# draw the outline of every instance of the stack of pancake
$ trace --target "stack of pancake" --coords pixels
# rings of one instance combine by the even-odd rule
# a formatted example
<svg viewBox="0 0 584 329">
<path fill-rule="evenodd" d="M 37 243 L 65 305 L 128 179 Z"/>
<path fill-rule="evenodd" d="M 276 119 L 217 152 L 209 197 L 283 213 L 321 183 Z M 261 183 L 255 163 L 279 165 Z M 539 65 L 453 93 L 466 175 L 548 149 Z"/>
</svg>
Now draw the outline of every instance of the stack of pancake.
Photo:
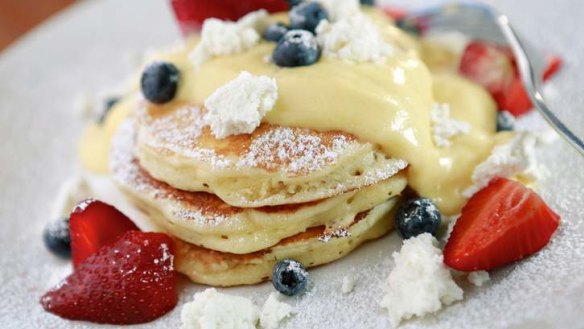
<svg viewBox="0 0 584 329">
<path fill-rule="evenodd" d="M 286 258 L 296 259 L 308 267 L 331 262 L 345 255 L 366 241 L 380 237 L 392 229 L 394 212 L 400 194 L 407 185 L 405 173 L 407 162 L 386 156 L 373 144 L 361 142 L 345 132 L 319 132 L 302 128 L 275 126 L 264 123 L 252 133 L 216 139 L 203 122 L 204 109 L 174 103 L 161 106 L 143 102 L 132 118 L 123 124 L 114 140 L 110 165 L 114 179 L 129 198 L 164 231 L 177 239 L 176 269 L 196 282 L 217 286 L 251 284 L 268 280 L 276 261 Z"/>
</svg>

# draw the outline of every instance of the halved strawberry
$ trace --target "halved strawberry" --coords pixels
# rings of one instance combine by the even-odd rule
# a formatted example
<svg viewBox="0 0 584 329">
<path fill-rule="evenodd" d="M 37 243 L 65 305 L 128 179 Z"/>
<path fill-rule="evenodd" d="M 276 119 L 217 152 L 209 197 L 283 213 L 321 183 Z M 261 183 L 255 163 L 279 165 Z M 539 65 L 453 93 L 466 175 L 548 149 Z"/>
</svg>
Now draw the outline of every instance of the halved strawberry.
<svg viewBox="0 0 584 329">
<path fill-rule="evenodd" d="M 490 270 L 524 258 L 542 249 L 549 241 L 559 224 L 560 217 L 550 209 L 536 193 L 517 182 L 502 178 L 496 178 L 486 187 L 474 195 L 465 206 L 444 249 L 444 263 L 454 269 L 462 271 Z"/>
<path fill-rule="evenodd" d="M 563 59 L 558 56 L 553 55 L 549 55 L 547 58 L 547 66 L 543 74 L 543 80 L 546 81 L 555 75 L 559 70 L 563 64 Z"/>
<path fill-rule="evenodd" d="M 391 6 L 386 6 L 381 8 L 385 14 L 391 18 L 396 21 L 401 19 L 405 17 L 407 14 L 407 10 L 406 10 L 402 8 Z"/>
<path fill-rule="evenodd" d="M 460 73 L 475 82 L 485 87 L 491 94 L 497 103 L 499 109 L 508 111 L 515 116 L 520 116 L 530 111 L 533 106 L 529 97 L 524 87 L 510 49 L 482 42 L 475 41 L 469 44 L 462 57 L 459 69 Z M 554 56 L 548 56 L 548 65 L 543 74 L 543 80 L 546 81 L 558 71 L 562 64 L 561 58 Z"/>
<path fill-rule="evenodd" d="M 289 8 L 286 0 L 215 0 L 211 1 L 207 0 L 172 0 L 171 3 L 181 30 L 185 35 L 200 29 L 205 19 L 213 17 L 225 20 L 236 20 L 248 13 L 256 10 L 263 9 L 273 12 L 285 11 Z"/>
<path fill-rule="evenodd" d="M 79 203 L 71 214 L 69 224 L 71 240 L 71 245 L 72 261 L 75 268 L 85 259 L 95 253 L 103 246 L 108 245 L 114 242 L 123 234 L 128 231 L 140 229 L 135 224 L 122 213 L 112 206 L 96 200 L 90 199 Z"/>
<path fill-rule="evenodd" d="M 498 99 L 499 108 L 510 112 L 515 116 L 520 116 L 530 111 L 534 107 L 516 69 L 516 73 L 513 82 L 508 90 L 505 91 Z M 548 64 L 543 73 L 543 80 L 546 81 L 558 72 L 562 64 L 562 59 L 556 56 L 548 56 L 547 60 Z"/>
<path fill-rule="evenodd" d="M 115 243 L 101 248 L 98 252 L 79 264 L 75 271 L 54 289 L 46 293 L 41 299 L 42 306 L 47 311 L 68 319 L 111 324 L 132 324 L 149 322 L 165 314 L 177 305 L 176 276 L 174 269 L 174 249 L 173 240 L 165 234 L 130 231 L 121 236 Z"/>
<path fill-rule="evenodd" d="M 511 86 L 515 73 L 512 58 L 506 50 L 498 46 L 482 42 L 474 41 L 469 44 L 464 52 L 460 62 L 459 70 L 462 75 L 486 88 L 496 100 Z"/>
</svg>

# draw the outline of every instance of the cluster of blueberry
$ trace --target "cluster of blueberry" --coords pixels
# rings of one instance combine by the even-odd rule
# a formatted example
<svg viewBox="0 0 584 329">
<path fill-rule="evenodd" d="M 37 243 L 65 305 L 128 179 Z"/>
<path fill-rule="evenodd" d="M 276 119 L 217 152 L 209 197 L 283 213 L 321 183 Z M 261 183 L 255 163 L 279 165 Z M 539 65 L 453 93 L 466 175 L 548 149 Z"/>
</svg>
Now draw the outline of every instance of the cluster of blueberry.
<svg viewBox="0 0 584 329">
<path fill-rule="evenodd" d="M 400 208 L 396 217 L 396 226 L 398 234 L 404 239 L 408 239 L 424 233 L 429 233 L 436 236 L 441 223 L 441 215 L 438 209 L 430 199 L 424 198 L 413 198 L 406 201 Z M 273 269 L 272 282 L 276 290 L 285 295 L 290 296 L 301 294 L 306 289 L 307 283 L 307 273 L 301 263 L 290 259 L 285 259 L 277 263 Z"/>
<path fill-rule="evenodd" d="M 282 67 L 295 67 L 311 65 L 317 62 L 320 57 L 321 51 L 316 40 L 315 33 L 316 28 L 322 20 L 329 20 L 329 14 L 325 8 L 318 2 L 307 2 L 296 0 L 289 0 L 290 9 L 289 14 L 290 25 L 288 26 L 282 23 L 277 23 L 269 26 L 264 32 L 263 37 L 269 41 L 277 42 L 277 45 L 273 53 L 272 58 L 275 64 Z M 367 5 L 373 5 L 373 0 L 362 0 L 361 3 Z"/>
<path fill-rule="evenodd" d="M 315 2 L 289 1 L 291 8 L 289 12 L 290 25 L 287 26 L 282 23 L 278 23 L 271 25 L 265 30 L 263 35 L 266 40 L 278 43 L 273 53 L 272 58 L 275 64 L 282 67 L 294 67 L 312 65 L 318 61 L 321 52 L 315 37 L 315 29 L 322 20 L 326 20 L 330 17 L 328 13 L 319 2 Z"/>
</svg>

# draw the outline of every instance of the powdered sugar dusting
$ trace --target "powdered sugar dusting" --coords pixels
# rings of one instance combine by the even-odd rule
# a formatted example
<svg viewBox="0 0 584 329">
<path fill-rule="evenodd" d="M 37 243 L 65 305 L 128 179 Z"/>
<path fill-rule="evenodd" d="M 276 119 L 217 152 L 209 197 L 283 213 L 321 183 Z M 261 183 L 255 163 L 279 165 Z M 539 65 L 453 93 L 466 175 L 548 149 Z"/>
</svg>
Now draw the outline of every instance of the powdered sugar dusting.
<svg viewBox="0 0 584 329">
<path fill-rule="evenodd" d="M 335 162 L 338 157 L 340 152 L 349 147 L 349 142 L 345 136 L 338 136 L 334 137 L 331 148 L 325 145 L 320 137 L 312 135 L 296 133 L 292 128 L 280 127 L 267 132 L 254 139 L 247 154 L 237 164 L 238 167 L 249 167 L 264 166 L 268 169 L 277 169 L 281 163 L 287 164 L 288 173 L 293 174 L 310 172 L 315 171 Z"/>
<path fill-rule="evenodd" d="M 214 167 L 223 168 L 229 166 L 230 161 L 224 157 L 216 154 L 214 150 L 200 147 L 199 144 L 199 138 L 206 124 L 203 114 L 200 108 L 191 106 L 187 106 L 171 112 L 172 113 L 161 118 L 149 119 L 145 119 L 147 109 L 141 109 L 143 120 L 152 120 L 144 125 L 144 129 L 140 133 L 142 137 L 139 137 L 140 141 L 155 149 L 164 150 L 168 150 L 194 159 L 198 159 L 209 163 Z"/>
<path fill-rule="evenodd" d="M 112 153 L 110 161 L 114 179 L 123 184 L 129 186 L 133 189 L 142 194 L 148 195 L 154 198 L 163 198 L 172 204 L 174 201 L 173 215 L 186 221 L 193 221 L 201 225 L 218 225 L 227 224 L 229 217 L 214 213 L 210 214 L 203 211 L 205 209 L 188 209 L 179 204 L 190 194 L 179 193 L 175 193 L 171 187 L 161 182 L 156 181 L 142 171 L 134 157 L 135 137 L 135 130 L 132 121 L 127 121 L 121 126 L 117 135 L 114 139 L 112 149 Z"/>
</svg>

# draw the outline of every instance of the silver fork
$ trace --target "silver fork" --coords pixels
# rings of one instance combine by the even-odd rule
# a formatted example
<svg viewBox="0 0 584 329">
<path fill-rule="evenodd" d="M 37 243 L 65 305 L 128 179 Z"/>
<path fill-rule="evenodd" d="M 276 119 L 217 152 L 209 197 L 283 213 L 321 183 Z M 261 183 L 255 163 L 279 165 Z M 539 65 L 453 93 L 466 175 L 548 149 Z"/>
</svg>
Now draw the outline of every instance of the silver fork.
<svg viewBox="0 0 584 329">
<path fill-rule="evenodd" d="M 535 107 L 547 122 L 571 145 L 584 157 L 584 142 L 559 120 L 546 102 L 541 90 L 543 72 L 546 64 L 544 56 L 533 47 L 525 39 L 520 39 L 510 23 L 508 17 L 502 14 L 492 7 L 485 4 L 473 3 L 460 3 L 445 5 L 411 13 L 399 20 L 405 25 L 420 24 L 429 31 L 458 31 L 472 38 L 509 46 L 514 54 L 522 80 L 531 100 Z"/>
</svg>

